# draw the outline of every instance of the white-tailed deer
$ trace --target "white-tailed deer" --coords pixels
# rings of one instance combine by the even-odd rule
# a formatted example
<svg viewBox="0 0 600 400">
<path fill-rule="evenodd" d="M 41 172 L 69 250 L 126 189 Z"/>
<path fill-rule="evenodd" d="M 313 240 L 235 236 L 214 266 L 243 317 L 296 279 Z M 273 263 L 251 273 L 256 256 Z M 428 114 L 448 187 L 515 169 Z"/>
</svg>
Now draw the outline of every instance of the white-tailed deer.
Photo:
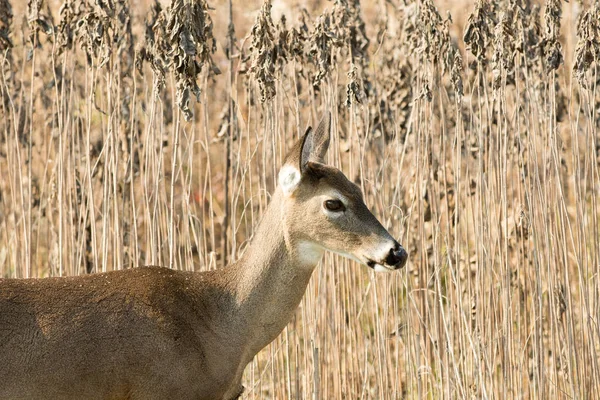
<svg viewBox="0 0 600 400">
<path fill-rule="evenodd" d="M 279 185 L 250 245 L 238 261 L 220 270 L 198 273 L 186 272 L 154 267 L 146 267 L 84 276 L 37 279 L 0 279 L 0 399 L 235 399 L 242 393 L 241 379 L 244 369 L 257 353 L 277 337 L 291 319 L 304 294 L 312 272 L 326 250 L 341 254 L 377 270 L 393 270 L 404 267 L 408 254 L 390 235 L 366 207 L 359 189 L 337 169 L 323 164 L 329 141 L 331 118 L 327 112 L 314 133 L 309 129 L 303 139 L 293 147 L 278 175 Z"/>
</svg>

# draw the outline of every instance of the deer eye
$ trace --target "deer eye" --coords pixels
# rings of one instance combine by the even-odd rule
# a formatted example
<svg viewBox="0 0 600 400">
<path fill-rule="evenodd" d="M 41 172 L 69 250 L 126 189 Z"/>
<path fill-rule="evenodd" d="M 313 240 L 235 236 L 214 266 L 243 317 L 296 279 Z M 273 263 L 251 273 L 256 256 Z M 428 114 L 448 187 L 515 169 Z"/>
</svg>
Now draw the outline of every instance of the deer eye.
<svg viewBox="0 0 600 400">
<path fill-rule="evenodd" d="M 325 208 L 330 211 L 335 212 L 340 212 L 345 211 L 345 207 L 343 203 L 339 200 L 326 200 L 324 203 Z"/>
</svg>

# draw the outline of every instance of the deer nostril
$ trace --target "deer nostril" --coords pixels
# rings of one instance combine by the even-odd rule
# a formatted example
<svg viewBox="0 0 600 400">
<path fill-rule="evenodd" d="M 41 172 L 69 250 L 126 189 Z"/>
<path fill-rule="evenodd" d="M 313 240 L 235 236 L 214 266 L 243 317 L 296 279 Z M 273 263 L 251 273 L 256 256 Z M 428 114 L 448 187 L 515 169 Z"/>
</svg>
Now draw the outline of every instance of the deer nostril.
<svg viewBox="0 0 600 400">
<path fill-rule="evenodd" d="M 402 268 L 405 264 L 408 258 L 408 255 L 404 248 L 398 244 L 394 247 L 396 248 L 391 249 L 386 259 L 386 263 L 391 266 L 398 268 Z"/>
<path fill-rule="evenodd" d="M 407 261 L 408 259 L 408 254 L 404 248 L 402 247 L 401 246 L 397 254 L 400 260 L 400 267 L 403 267 Z"/>
</svg>

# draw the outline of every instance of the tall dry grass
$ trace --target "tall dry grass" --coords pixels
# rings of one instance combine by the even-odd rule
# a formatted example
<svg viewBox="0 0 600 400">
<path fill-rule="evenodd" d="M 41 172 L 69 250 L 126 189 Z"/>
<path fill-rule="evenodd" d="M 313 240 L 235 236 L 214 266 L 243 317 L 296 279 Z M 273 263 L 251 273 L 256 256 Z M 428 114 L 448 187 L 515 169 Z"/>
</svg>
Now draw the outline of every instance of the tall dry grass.
<svg viewBox="0 0 600 400">
<path fill-rule="evenodd" d="M 246 399 L 553 398 L 597 399 L 600 386 L 600 282 L 600 152 L 599 109 L 600 6 L 592 2 L 477 1 L 473 6 L 453 5 L 455 22 L 430 0 L 360 3 L 356 0 L 298 3 L 185 0 L 150 4 L 120 0 L 31 0 L 27 3 L 0 0 L 1 95 L 0 174 L 0 275 L 8 277 L 71 275 L 156 264 L 191 270 L 218 269 L 242 253 L 274 190 L 276 172 L 290 144 L 328 108 L 335 121 L 329 161 L 359 183 L 372 210 L 409 251 L 411 259 L 404 272 L 382 276 L 329 254 L 314 275 L 299 311 L 282 335 L 258 356 L 245 372 Z"/>
</svg>

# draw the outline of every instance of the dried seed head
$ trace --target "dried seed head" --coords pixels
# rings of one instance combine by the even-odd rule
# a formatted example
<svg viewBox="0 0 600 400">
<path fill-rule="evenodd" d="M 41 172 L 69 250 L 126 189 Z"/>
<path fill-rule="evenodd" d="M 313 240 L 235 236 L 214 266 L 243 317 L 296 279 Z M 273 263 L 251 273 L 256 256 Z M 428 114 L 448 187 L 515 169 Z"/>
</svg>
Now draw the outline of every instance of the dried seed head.
<svg viewBox="0 0 600 400">
<path fill-rule="evenodd" d="M 212 55 L 216 50 L 216 41 L 213 36 L 213 27 L 212 20 L 208 12 L 210 8 L 205 0 L 174 0 L 167 12 L 161 12 L 153 27 L 154 43 L 152 50 L 152 65 L 157 75 L 158 86 L 162 88 L 164 81 L 164 74 L 167 68 L 171 68 L 175 76 L 176 84 L 176 97 L 177 103 L 187 121 L 191 120 L 193 114 L 189 106 L 191 94 L 195 95 L 197 101 L 200 101 L 201 90 L 197 83 L 197 77 L 205 64 L 209 67 L 209 72 L 216 74 L 220 73 L 212 59 Z"/>
<path fill-rule="evenodd" d="M 365 73 L 368 68 L 369 60 L 368 49 L 370 42 L 366 33 L 366 25 L 361 16 L 360 2 L 357 0 L 335 0 L 332 15 L 332 26 L 335 31 L 335 34 L 343 44 L 343 49 L 348 50 L 350 69 L 348 76 L 349 80 L 346 91 L 346 105 L 349 107 L 353 100 L 361 105 L 367 94 L 364 88 L 370 86 Z"/>
<path fill-rule="evenodd" d="M 350 52 L 351 62 L 360 64 L 363 67 L 367 67 L 369 60 L 368 49 L 370 42 L 366 33 L 366 25 L 361 16 L 360 2 L 357 0 L 334 0 L 334 7 L 331 15 L 332 21 L 332 27 L 337 37 L 345 43 Z"/>
<path fill-rule="evenodd" d="M 416 100 L 424 99 L 430 103 L 433 99 L 433 95 L 429 83 L 425 78 L 422 83 L 421 93 L 417 96 Z"/>
<path fill-rule="evenodd" d="M 378 53 L 382 56 L 373 58 L 378 72 L 378 94 L 379 102 L 374 107 L 372 127 L 375 132 L 381 132 L 385 141 L 390 141 L 396 137 L 405 138 L 408 130 L 416 88 L 415 82 L 418 71 L 413 67 L 413 62 L 416 58 L 407 56 L 413 54 L 418 43 L 417 26 L 418 16 L 416 4 L 413 3 L 405 7 L 390 7 L 391 16 L 380 22 L 377 35 L 381 48 Z M 385 15 L 388 10 L 384 8 L 380 13 Z M 403 25 L 395 25 L 399 21 L 403 21 Z"/>
<path fill-rule="evenodd" d="M 0 51 L 4 52 L 5 51 L 12 48 L 13 44 L 10 38 L 10 27 L 12 23 L 13 16 L 11 4 L 10 4 L 9 0 L 0 0 Z"/>
<path fill-rule="evenodd" d="M 560 27 L 560 20 L 562 12 L 562 5 L 560 0 L 547 0 L 544 17 L 546 32 L 545 31 L 543 46 L 545 58 L 545 68 L 548 73 L 555 70 L 563 63 L 562 47 L 559 41 Z"/>
<path fill-rule="evenodd" d="M 515 17 L 517 29 L 520 39 L 515 42 L 516 45 L 515 50 L 523 55 L 522 59 L 529 68 L 533 68 L 540 63 L 542 55 L 541 51 L 542 33 L 540 18 L 540 7 L 537 5 L 529 6 L 527 3 L 524 7 L 519 6 Z"/>
<path fill-rule="evenodd" d="M 596 3 L 592 7 L 581 14 L 578 19 L 577 26 L 577 32 L 578 40 L 575 52 L 575 62 L 573 68 L 578 81 L 581 86 L 587 87 L 586 72 L 595 70 L 598 66 L 598 61 L 600 58 L 600 4 Z"/>
<path fill-rule="evenodd" d="M 36 47 L 40 46 L 38 34 L 41 31 L 48 35 L 52 34 L 54 25 L 49 7 L 46 5 L 46 11 L 41 11 L 44 4 L 44 0 L 29 0 L 28 5 L 28 9 L 27 22 L 30 29 L 29 39 L 35 48 Z"/>
<path fill-rule="evenodd" d="M 301 63 L 304 58 L 304 48 L 306 40 L 303 30 L 293 27 L 288 29 L 285 16 L 283 15 L 280 21 L 277 25 L 276 28 L 278 35 L 278 40 L 277 47 L 279 51 L 279 55 L 277 58 L 277 63 L 281 70 L 285 64 L 285 63 L 295 59 Z"/>
<path fill-rule="evenodd" d="M 556 313 L 559 319 L 562 320 L 564 315 L 567 310 L 567 300 L 566 289 L 564 285 L 562 283 L 555 285 L 554 294 L 554 302 L 556 309 Z"/>
<path fill-rule="evenodd" d="M 336 60 L 335 49 L 343 47 L 343 41 L 337 36 L 333 27 L 331 14 L 327 13 L 318 16 L 314 29 L 310 35 L 309 41 L 308 58 L 315 66 L 317 70 L 317 74 L 313 79 L 313 86 L 318 89 L 323 80 L 329 73 Z"/>
<path fill-rule="evenodd" d="M 463 61 L 462 57 L 457 49 L 455 49 L 454 54 L 452 60 L 448 59 L 448 62 L 453 62 L 450 66 L 450 77 L 453 88 L 455 92 L 459 97 L 463 97 L 463 84 L 462 79 L 463 69 Z"/>
<path fill-rule="evenodd" d="M 515 43 L 514 32 L 514 10 L 516 7 L 515 0 L 511 0 L 510 4 L 499 14 L 498 22 L 494 30 L 494 51 L 492 61 L 493 88 L 498 89 L 501 85 L 503 72 L 511 80 L 514 68 Z"/>
<path fill-rule="evenodd" d="M 153 8 L 147 22 L 146 40 L 147 44 L 147 57 L 150 61 L 155 75 L 154 80 L 154 85 L 159 92 L 165 87 L 165 77 L 169 67 L 170 59 L 169 57 L 170 47 L 166 30 L 166 12 L 164 12 L 158 0 L 156 0 Z"/>
<path fill-rule="evenodd" d="M 276 30 L 271 17 L 271 0 L 265 0 L 253 26 L 251 32 L 251 65 L 249 70 L 252 76 L 258 83 L 261 102 L 269 101 L 276 95 L 275 72 L 277 63 L 282 63 L 286 62 L 280 56 L 279 47 L 276 42 Z"/>
<path fill-rule="evenodd" d="M 418 52 L 423 54 L 424 58 L 434 63 L 439 62 L 441 50 L 447 45 L 448 38 L 443 35 L 443 21 L 437 9 L 431 0 L 425 0 L 420 4 L 417 30 L 419 33 L 419 43 Z"/>
<path fill-rule="evenodd" d="M 130 76 L 134 61 L 133 38 L 131 16 L 129 5 L 129 0 L 117 0 L 115 17 L 117 22 L 115 28 L 115 42 L 117 46 L 117 55 L 124 75 Z"/>
<path fill-rule="evenodd" d="M 358 78 L 357 66 L 353 63 L 348 74 L 349 82 L 347 86 L 346 93 L 346 99 L 345 103 L 347 107 L 350 107 L 353 101 L 355 101 L 359 104 L 362 104 L 366 96 L 362 84 L 362 80 Z"/>
<path fill-rule="evenodd" d="M 463 84 L 462 80 L 463 68 L 463 60 L 458 49 L 452 41 L 449 33 L 452 20 L 449 13 L 446 19 L 440 28 L 441 38 L 440 58 L 442 58 L 442 65 L 444 73 L 449 73 L 452 86 L 454 91 L 459 97 L 463 97 Z"/>
<path fill-rule="evenodd" d="M 475 4 L 475 8 L 473 12 L 469 17 L 465 28 L 465 32 L 463 38 L 467 48 L 471 51 L 481 65 L 486 65 L 487 61 L 486 49 L 488 48 L 492 38 L 492 26 L 495 25 L 491 6 L 487 0 L 480 0 Z"/>
<path fill-rule="evenodd" d="M 457 48 L 452 41 L 450 34 L 450 27 L 452 20 L 449 14 L 445 20 L 441 17 L 437 9 L 431 0 L 423 0 L 418 8 L 409 8 L 409 25 L 410 29 L 407 33 L 411 38 L 411 43 L 415 46 L 413 50 L 422 62 L 426 61 L 436 64 L 441 64 L 443 74 L 449 74 L 453 89 L 461 98 L 463 94 L 462 74 L 463 70 L 462 63 L 462 58 Z"/>
<path fill-rule="evenodd" d="M 79 11 L 75 9 L 74 3 L 70 0 L 66 0 L 59 9 L 60 22 L 56 28 L 56 51 L 58 55 L 62 54 L 64 51 L 72 49 L 74 40 L 74 21 L 79 15 Z"/>
<path fill-rule="evenodd" d="M 111 52 L 118 30 L 117 26 L 118 22 L 115 18 L 116 4 L 111 0 L 95 0 L 94 5 L 87 2 L 76 3 L 76 7 L 73 7 L 74 15 L 65 15 L 69 18 L 72 18 L 70 22 L 76 22 L 73 31 L 76 40 L 84 51 L 89 65 L 93 65 L 98 67 L 102 67 L 109 61 Z"/>
</svg>

